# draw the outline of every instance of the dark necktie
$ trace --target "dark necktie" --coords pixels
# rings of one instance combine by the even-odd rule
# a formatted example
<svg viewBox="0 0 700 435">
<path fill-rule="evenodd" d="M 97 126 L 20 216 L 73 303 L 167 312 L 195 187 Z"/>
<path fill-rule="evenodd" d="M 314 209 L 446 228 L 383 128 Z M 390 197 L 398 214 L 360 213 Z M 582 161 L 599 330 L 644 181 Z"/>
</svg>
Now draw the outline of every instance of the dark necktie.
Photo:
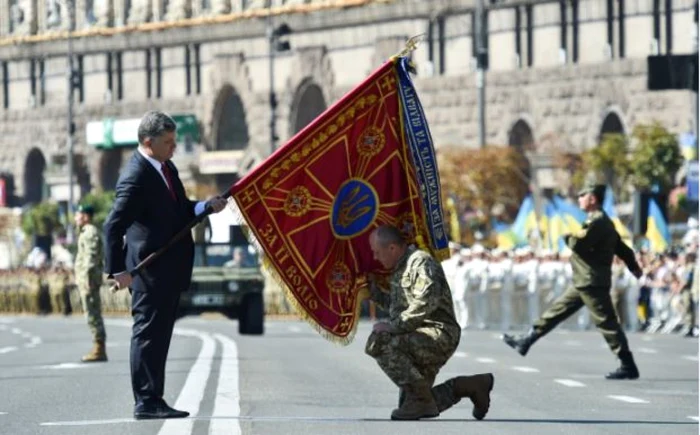
<svg viewBox="0 0 700 435">
<path fill-rule="evenodd" d="M 161 164 L 161 169 L 165 178 L 167 182 L 168 189 L 173 200 L 176 201 L 176 197 L 173 185 L 171 173 L 169 167 L 164 163 Z"/>
</svg>

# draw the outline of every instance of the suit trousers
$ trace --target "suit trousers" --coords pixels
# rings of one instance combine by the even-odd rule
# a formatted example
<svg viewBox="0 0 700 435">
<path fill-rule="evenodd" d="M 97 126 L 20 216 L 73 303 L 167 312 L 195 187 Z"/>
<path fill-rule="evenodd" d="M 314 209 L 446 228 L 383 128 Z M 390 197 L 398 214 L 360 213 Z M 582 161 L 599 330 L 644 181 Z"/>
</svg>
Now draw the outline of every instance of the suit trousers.
<svg viewBox="0 0 700 435">
<path fill-rule="evenodd" d="M 133 321 L 130 356 L 132 387 L 136 405 L 143 404 L 154 404 L 159 402 L 163 399 L 165 376 L 165 367 L 178 307 L 179 303 L 180 292 L 161 288 L 155 289 L 144 289 L 140 286 L 135 286 L 132 293 L 132 313 Z"/>
<path fill-rule="evenodd" d="M 585 305 L 589 310 L 593 321 L 597 328 L 602 334 L 612 352 L 617 355 L 629 353 L 629 345 L 625 334 L 618 320 L 612 301 L 609 287 L 591 287 L 579 288 L 569 287 L 538 320 L 534 323 L 533 328 L 538 336 L 542 336 L 546 334 Z"/>
</svg>

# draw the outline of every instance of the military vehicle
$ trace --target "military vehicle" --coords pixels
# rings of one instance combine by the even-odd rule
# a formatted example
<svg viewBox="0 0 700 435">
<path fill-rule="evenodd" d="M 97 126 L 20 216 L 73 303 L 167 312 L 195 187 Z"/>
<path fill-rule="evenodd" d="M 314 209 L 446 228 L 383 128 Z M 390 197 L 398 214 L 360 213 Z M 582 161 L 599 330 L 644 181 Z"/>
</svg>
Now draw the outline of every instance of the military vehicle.
<svg viewBox="0 0 700 435">
<path fill-rule="evenodd" d="M 192 282 L 189 290 L 181 295 L 178 317 L 207 312 L 219 312 L 231 319 L 239 319 L 239 334 L 261 335 L 264 331 L 264 303 L 263 298 L 264 278 L 261 272 L 257 254 L 245 241 L 238 242 L 221 243 L 203 242 L 195 243 L 195 255 Z"/>
</svg>

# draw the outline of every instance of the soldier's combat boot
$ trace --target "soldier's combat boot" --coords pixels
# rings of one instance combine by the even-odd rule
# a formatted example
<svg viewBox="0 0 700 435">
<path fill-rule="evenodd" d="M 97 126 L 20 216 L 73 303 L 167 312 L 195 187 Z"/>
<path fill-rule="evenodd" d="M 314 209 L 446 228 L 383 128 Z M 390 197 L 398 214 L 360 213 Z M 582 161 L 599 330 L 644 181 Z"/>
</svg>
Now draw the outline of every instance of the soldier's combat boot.
<svg viewBox="0 0 700 435">
<path fill-rule="evenodd" d="M 423 418 L 428 418 L 437 417 L 439 414 L 438 408 L 432 395 L 430 387 L 426 381 L 421 381 L 404 387 L 406 395 L 405 399 L 400 407 L 394 410 L 391 415 L 391 420 L 417 420 Z"/>
<path fill-rule="evenodd" d="M 86 355 L 82 357 L 81 362 L 103 362 L 107 361 L 106 348 L 104 339 L 95 341 L 93 349 Z"/>
<path fill-rule="evenodd" d="M 518 336 L 512 336 L 508 334 L 503 334 L 502 338 L 505 343 L 514 349 L 523 356 L 524 356 L 528 353 L 529 349 L 539 337 L 539 336 L 534 329 L 530 329 L 527 334 L 522 335 Z"/>
<path fill-rule="evenodd" d="M 405 400 L 406 394 L 405 388 L 400 387 L 399 390 L 399 394 L 398 407 L 400 408 Z M 435 375 L 425 375 L 425 380 L 431 389 L 435 381 Z"/>
<path fill-rule="evenodd" d="M 494 385 L 494 376 L 490 373 L 470 376 L 461 376 L 452 379 L 453 393 L 457 400 L 468 397 L 473 402 L 473 410 L 472 414 L 475 419 L 482 420 L 486 415 L 489 409 L 490 403 L 490 394 Z"/>
<path fill-rule="evenodd" d="M 633 380 L 639 378 L 639 372 L 634 360 L 631 352 L 620 352 L 619 357 L 621 364 L 619 368 L 614 371 L 607 374 L 604 378 L 611 380 L 621 380 L 628 379 Z"/>
</svg>

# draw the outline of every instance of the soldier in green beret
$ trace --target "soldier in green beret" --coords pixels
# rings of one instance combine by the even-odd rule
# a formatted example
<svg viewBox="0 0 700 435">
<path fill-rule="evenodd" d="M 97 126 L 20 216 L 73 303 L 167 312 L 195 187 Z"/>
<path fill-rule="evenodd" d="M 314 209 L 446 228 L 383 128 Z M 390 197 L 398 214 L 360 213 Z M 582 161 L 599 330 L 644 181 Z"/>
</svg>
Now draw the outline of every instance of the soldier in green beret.
<svg viewBox="0 0 700 435">
<path fill-rule="evenodd" d="M 82 358 L 82 362 L 92 362 L 107 361 L 106 348 L 106 335 L 102 313 L 100 290 L 102 282 L 103 256 L 103 246 L 100 232 L 92 222 L 94 211 L 93 207 L 86 205 L 80 205 L 75 215 L 75 222 L 79 232 L 75 262 L 74 266 L 75 282 L 79 290 L 84 311 L 93 336 L 94 346 L 91 352 Z"/>
<path fill-rule="evenodd" d="M 621 258 L 630 271 L 638 278 L 642 276 L 642 270 L 636 260 L 634 252 L 622 241 L 611 220 L 602 210 L 602 205 L 605 195 L 606 186 L 588 183 L 578 194 L 579 207 L 587 213 L 587 218 L 579 232 L 565 235 L 564 240 L 572 252 L 570 260 L 573 273 L 572 284 L 534 324 L 527 334 L 519 336 L 503 335 L 503 341 L 522 355 L 526 355 L 531 345 L 585 305 L 589 309 L 592 319 L 612 351 L 619 359 L 621 364 L 618 369 L 606 375 L 606 379 L 638 379 L 639 372 L 629 348 L 626 336 L 618 321 L 610 296 L 612 263 L 615 255 Z"/>
</svg>

